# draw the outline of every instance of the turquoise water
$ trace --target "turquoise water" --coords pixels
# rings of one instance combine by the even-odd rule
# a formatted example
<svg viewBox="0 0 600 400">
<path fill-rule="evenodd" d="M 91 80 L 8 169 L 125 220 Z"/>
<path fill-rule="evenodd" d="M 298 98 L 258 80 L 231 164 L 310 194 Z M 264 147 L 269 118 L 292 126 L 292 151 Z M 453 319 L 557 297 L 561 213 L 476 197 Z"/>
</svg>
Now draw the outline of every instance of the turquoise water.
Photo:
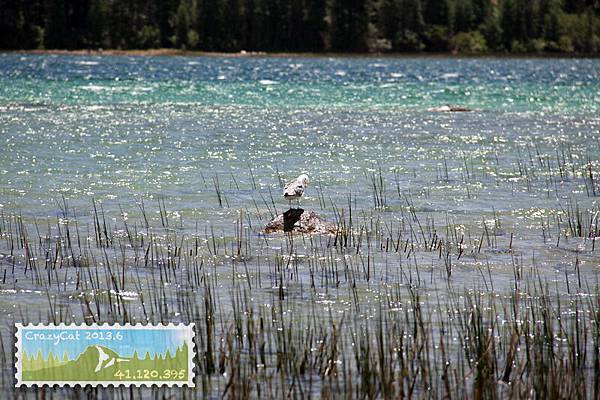
<svg viewBox="0 0 600 400">
<path fill-rule="evenodd" d="M 457 154 L 506 158 L 507 168 L 523 145 L 540 146 L 551 152 L 557 146 L 596 152 L 600 103 L 600 62 L 596 60 L 449 59 L 291 58 L 78 57 L 4 54 L 0 56 L 0 166 L 0 202 L 6 210 L 26 209 L 36 214 L 52 214 L 53 199 L 63 196 L 83 205 L 92 197 L 126 203 L 132 196 L 165 194 L 183 208 L 201 208 L 211 201 L 203 196 L 206 181 L 219 173 L 229 190 L 232 173 L 247 190 L 251 167 L 260 186 L 278 190 L 277 170 L 288 178 L 304 170 L 308 172 L 331 196 L 362 192 L 361 171 L 382 167 L 386 172 L 419 170 L 417 188 L 434 186 L 430 176 L 444 157 L 449 160 L 451 169 L 461 168 L 462 162 L 452 162 Z M 466 106 L 476 111 L 468 114 L 431 113 L 426 109 L 447 104 Z M 242 205 L 252 193 L 242 191 L 229 201 Z"/>
<path fill-rule="evenodd" d="M 294 58 L 81 57 L 2 55 L 0 59 L 2 88 L 0 94 L 3 104 L 40 106 L 95 105 L 113 106 L 117 104 L 235 106 L 279 107 L 372 108 L 407 112 L 451 102 L 484 110 L 499 110 L 505 112 L 543 111 L 553 113 L 575 112 L 594 113 L 598 111 L 598 85 L 600 80 L 597 60 L 454 59 Z"/>
<path fill-rule="evenodd" d="M 594 294 L 574 281 L 597 282 L 600 253 L 598 222 L 600 203 L 600 151 L 600 60 L 584 59 L 309 58 L 115 57 L 1 54 L 0 65 L 0 273 L 8 273 L 0 287 L 2 322 L 29 320 L 47 322 L 53 298 L 79 322 L 83 320 L 79 299 L 81 288 L 67 270 L 63 287 L 37 285 L 25 269 L 13 266 L 26 264 L 24 250 L 15 250 L 7 232 L 18 232 L 9 216 L 20 215 L 30 235 L 57 240 L 66 224 L 78 221 L 78 234 L 86 243 L 94 243 L 93 201 L 107 214 L 108 230 L 119 239 L 121 250 L 98 255 L 131 267 L 140 260 L 124 239 L 125 221 L 131 229 L 147 234 L 142 227 L 142 201 L 157 235 L 202 239 L 211 244 L 211 230 L 226 247 L 235 240 L 241 210 L 250 272 L 271 264 L 287 250 L 285 237 L 265 238 L 260 229 L 274 215 L 288 206 L 280 194 L 283 182 L 306 171 L 312 180 L 301 205 L 332 221 L 351 201 L 356 230 L 373 232 L 374 244 L 369 256 L 376 272 L 374 282 L 359 282 L 367 297 L 391 282 L 404 282 L 417 269 L 416 285 L 445 299 L 447 280 L 461 287 L 505 295 L 515 287 L 515 267 L 536 272 L 553 284 L 560 296 L 568 299 L 575 293 Z M 305 291 L 311 278 L 304 262 L 343 257 L 329 252 L 322 239 L 305 239 L 295 251 L 301 267 L 286 289 L 300 310 L 326 300 L 324 308 L 350 310 L 344 289 L 324 289 L 317 301 Z M 200 256 L 207 265 L 215 265 L 223 304 L 231 302 L 228 284 L 232 271 L 227 261 L 216 261 L 209 245 Z M 426 247 L 438 236 L 465 253 L 453 258 L 451 279 L 437 252 Z M 396 231 L 417 245 L 407 261 L 388 255 L 387 248 Z M 137 301 L 154 286 L 125 284 L 133 320 L 143 320 Z M 269 302 L 273 285 L 267 273 L 252 278 L 264 282 L 264 289 L 254 289 L 255 302 Z M 439 113 L 428 109 L 448 104 L 469 107 L 473 112 Z M 364 262 L 364 248 L 342 255 L 356 266 Z M 574 233 L 572 213 L 581 213 L 584 232 Z M 168 287 L 165 296 L 176 299 L 179 288 Z M 164 230 L 163 203 L 170 223 Z M 172 313 L 169 321 L 181 321 L 181 313 Z M 5 343 L 10 343 L 10 330 L 4 329 Z M 94 254 L 94 249 L 80 250 L 81 254 Z"/>
</svg>

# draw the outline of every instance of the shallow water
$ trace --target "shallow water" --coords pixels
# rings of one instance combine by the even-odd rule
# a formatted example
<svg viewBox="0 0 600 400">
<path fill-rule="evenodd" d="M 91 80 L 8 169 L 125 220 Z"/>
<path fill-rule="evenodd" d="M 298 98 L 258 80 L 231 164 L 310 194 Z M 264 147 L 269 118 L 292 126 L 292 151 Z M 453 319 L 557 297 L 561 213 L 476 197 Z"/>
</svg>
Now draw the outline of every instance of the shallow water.
<svg viewBox="0 0 600 400">
<path fill-rule="evenodd" d="M 265 208 L 261 198 L 274 194 L 278 212 L 287 206 L 279 197 L 280 182 L 306 170 L 313 182 L 302 205 L 319 209 L 318 190 L 326 200 L 344 205 L 350 192 L 355 197 L 357 210 L 374 208 L 371 174 L 381 168 L 389 194 L 384 218 L 396 218 L 403 202 L 397 192 L 410 193 L 417 207 L 443 222 L 447 214 L 462 224 L 477 224 L 497 211 L 502 217 L 503 231 L 524 235 L 527 255 L 538 247 L 540 216 L 551 216 L 569 201 L 577 201 L 582 208 L 594 206 L 598 200 L 587 196 L 584 180 L 565 175 L 590 160 L 597 167 L 600 150 L 600 66 L 599 60 L 445 59 L 101 57 L 42 56 L 5 54 L 0 56 L 0 141 L 0 207 L 4 213 L 21 213 L 26 217 L 57 217 L 63 195 L 77 215 L 90 215 L 92 198 L 102 202 L 105 212 L 118 215 L 119 208 L 136 216 L 137 202 L 163 196 L 169 210 L 179 213 L 184 223 L 215 223 L 231 233 L 232 215 L 257 201 L 261 210 Z M 426 109 L 446 104 L 468 106 L 476 111 L 469 113 L 433 113 Z M 218 207 L 214 178 L 218 177 L 229 210 Z M 564 156 L 565 176 L 550 184 L 553 174 Z M 529 184 L 518 169 L 529 167 L 535 176 Z M 547 157 L 550 170 L 535 160 Z"/>
<path fill-rule="evenodd" d="M 381 285 L 407 281 L 443 297 L 449 280 L 454 286 L 503 294 L 514 288 L 515 266 L 535 271 L 567 297 L 573 292 L 593 294 L 600 260 L 600 244 L 593 234 L 574 235 L 569 229 L 569 210 L 582 212 L 587 225 L 597 232 L 600 188 L 593 175 L 600 176 L 600 60 L 569 59 L 302 58 L 104 57 L 3 54 L 0 58 L 0 210 L 5 219 L 20 214 L 32 237 L 38 224 L 56 238 L 59 218 L 81 222 L 81 237 L 93 237 L 93 198 L 106 214 L 110 229 L 123 234 L 123 221 L 141 221 L 141 200 L 150 212 L 151 225 L 160 225 L 159 203 L 164 201 L 171 226 L 179 235 L 209 238 L 209 226 L 226 246 L 235 241 L 236 223 L 243 208 L 250 274 L 258 281 L 273 282 L 269 274 L 257 278 L 262 263 L 285 251 L 284 237 L 266 242 L 259 230 L 273 211 L 282 212 L 288 204 L 279 196 L 282 182 L 306 171 L 312 182 L 301 204 L 304 209 L 313 209 L 334 221 L 334 205 L 348 213 L 348 196 L 352 199 L 355 229 L 372 229 L 379 250 L 373 257 L 374 281 Z M 12 275 L 13 263 L 7 239 L 0 245 L 0 268 L 10 272 L 0 286 L 3 337 L 10 338 L 8 324 L 23 319 L 46 322 L 50 295 L 61 297 L 61 304 L 80 306 L 72 276 L 65 285 L 67 295 L 41 289 L 22 271 Z M 306 263 L 330 238 L 319 244 L 302 244 L 293 255 L 300 260 L 299 281 L 286 288 L 300 309 L 313 301 L 325 308 L 350 309 L 344 294 L 325 285 L 317 298 L 304 293 L 309 278 Z M 398 229 L 424 247 L 436 234 L 456 243 L 463 237 L 464 255 L 453 260 L 451 278 L 436 252 L 419 251 L 408 258 L 383 252 Z M 438 114 L 427 109 L 447 104 L 470 107 L 474 112 Z M 383 198 L 378 205 L 372 182 L 383 183 Z M 421 232 L 410 232 L 411 213 L 418 215 Z M 366 305 L 377 290 L 366 282 L 363 288 Z M 233 272 L 224 266 L 217 275 L 225 282 Z M 223 303 L 229 303 L 227 284 L 221 281 Z M 268 299 L 272 293 L 266 287 L 256 297 Z M 335 256 L 359 262 L 359 254 Z M 140 289 L 127 288 L 135 301 Z M 222 190 L 220 207 L 215 185 Z M 72 318 L 81 323 L 78 310 Z M 574 281 L 567 287 L 565 276 Z"/>
</svg>

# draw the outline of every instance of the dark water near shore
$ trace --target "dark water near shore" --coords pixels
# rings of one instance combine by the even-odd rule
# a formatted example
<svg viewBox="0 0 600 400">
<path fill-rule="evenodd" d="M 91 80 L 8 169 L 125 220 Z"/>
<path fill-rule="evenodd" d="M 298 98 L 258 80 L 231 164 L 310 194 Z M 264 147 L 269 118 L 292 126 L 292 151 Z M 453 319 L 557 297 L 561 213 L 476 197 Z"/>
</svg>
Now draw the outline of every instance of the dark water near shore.
<svg viewBox="0 0 600 400">
<path fill-rule="evenodd" d="M 600 245 L 596 237 L 600 207 L 600 160 L 600 60 L 440 59 L 400 59 L 113 57 L 44 56 L 0 54 L 0 208 L 5 236 L 0 241 L 0 273 L 10 271 L 0 287 L 2 334 L 8 344 L 11 322 L 24 319 L 47 322 L 47 289 L 35 284 L 21 271 L 11 276 L 15 258 L 23 264 L 23 256 L 12 256 L 7 235 L 11 215 L 20 215 L 32 236 L 36 225 L 55 236 L 59 220 L 81 220 L 81 238 L 93 239 L 93 198 L 107 215 L 110 228 L 122 233 L 124 221 L 141 221 L 141 201 L 149 211 L 152 224 L 159 225 L 163 200 L 172 229 L 183 235 L 203 237 L 210 226 L 225 244 L 235 240 L 237 219 L 244 210 L 251 271 L 285 247 L 283 237 L 265 244 L 259 228 L 276 212 L 284 211 L 288 204 L 280 197 L 281 182 L 307 172 L 312 182 L 301 205 L 334 221 L 335 207 L 347 209 L 350 196 L 357 230 L 361 224 L 375 232 L 380 252 L 397 230 L 406 230 L 404 239 L 428 242 L 436 235 L 464 241 L 464 255 L 453 260 L 451 282 L 468 289 L 504 294 L 514 286 L 515 263 L 551 282 L 562 295 L 598 295 L 589 288 L 599 281 Z M 444 297 L 447 270 L 436 252 L 421 251 L 406 261 L 382 251 L 373 256 L 375 283 L 406 282 L 409 272 L 397 270 L 398 263 L 422 269 L 416 283 Z M 442 113 L 427 110 L 447 104 L 469 107 L 474 112 Z M 348 305 L 327 290 L 327 309 L 346 309 Z M 301 308 L 311 301 L 300 287 L 288 287 Z M 317 245 L 304 243 L 295 256 L 311 258 Z M 407 229 L 410 212 L 418 214 L 421 233 Z M 584 232 L 573 233 L 573 213 L 581 216 Z M 77 292 L 71 275 L 64 289 L 71 295 Z M 136 300 L 140 288 L 127 287 Z M 65 304 L 78 307 L 78 300 L 64 300 Z M 308 271 L 300 269 L 301 279 L 308 280 Z M 81 322 L 79 311 L 74 311 L 74 320 Z"/>
</svg>

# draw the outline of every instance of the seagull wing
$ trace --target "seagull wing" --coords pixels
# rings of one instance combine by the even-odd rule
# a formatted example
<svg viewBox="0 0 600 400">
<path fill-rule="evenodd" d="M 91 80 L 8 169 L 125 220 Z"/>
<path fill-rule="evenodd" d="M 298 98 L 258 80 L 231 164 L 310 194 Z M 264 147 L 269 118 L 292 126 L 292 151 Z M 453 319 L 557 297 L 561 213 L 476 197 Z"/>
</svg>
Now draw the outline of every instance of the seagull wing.
<svg viewBox="0 0 600 400">
<path fill-rule="evenodd" d="M 284 189 L 284 197 L 300 197 L 303 195 L 304 191 L 304 186 L 302 182 L 296 179 L 287 183 Z"/>
</svg>

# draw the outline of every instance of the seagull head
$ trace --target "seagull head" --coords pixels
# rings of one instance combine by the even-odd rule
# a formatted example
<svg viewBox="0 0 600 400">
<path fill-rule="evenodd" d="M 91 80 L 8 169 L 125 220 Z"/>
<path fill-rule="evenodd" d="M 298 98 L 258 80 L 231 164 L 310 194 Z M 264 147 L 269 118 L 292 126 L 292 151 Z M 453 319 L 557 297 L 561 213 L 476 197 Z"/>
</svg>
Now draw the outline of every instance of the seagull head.
<svg viewBox="0 0 600 400">
<path fill-rule="evenodd" d="M 307 174 L 303 174 L 299 176 L 298 179 L 300 181 L 303 183 L 304 187 L 307 187 L 309 183 L 309 178 Z"/>
</svg>

